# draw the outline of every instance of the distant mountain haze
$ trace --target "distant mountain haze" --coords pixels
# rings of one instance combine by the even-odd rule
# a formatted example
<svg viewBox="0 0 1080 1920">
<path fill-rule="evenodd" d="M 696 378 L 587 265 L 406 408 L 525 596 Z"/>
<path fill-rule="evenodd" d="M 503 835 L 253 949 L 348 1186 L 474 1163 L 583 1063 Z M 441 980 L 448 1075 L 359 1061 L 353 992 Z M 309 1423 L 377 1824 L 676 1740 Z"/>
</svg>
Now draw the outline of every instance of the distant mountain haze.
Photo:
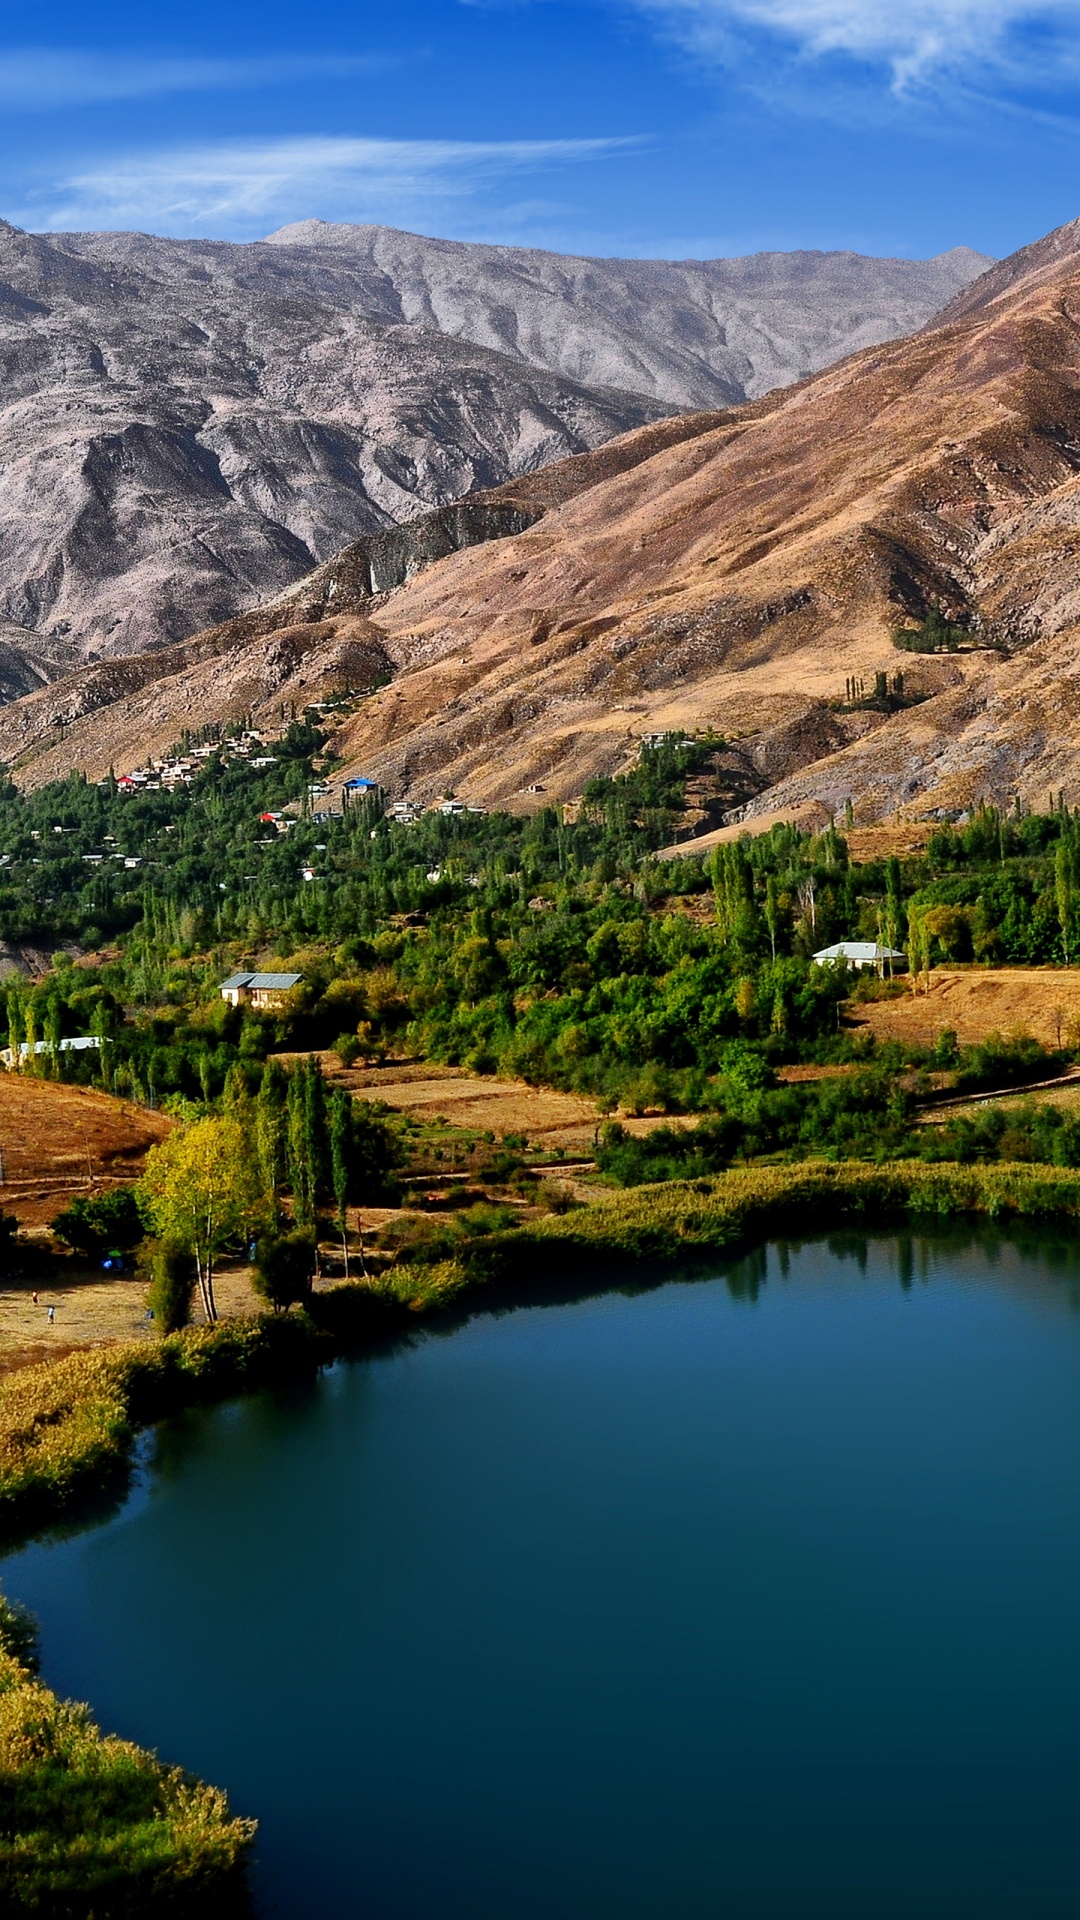
<svg viewBox="0 0 1080 1920">
<path fill-rule="evenodd" d="M 897 813 L 954 816 L 983 799 L 1044 805 L 1059 791 L 1080 805 L 1080 222 L 990 268 L 937 325 L 859 352 L 798 385 L 744 404 L 658 420 L 595 449 L 356 542 L 261 606 L 186 642 L 169 660 L 150 654 L 82 669 L 0 711 L 0 755 L 33 784 L 74 766 L 99 776 L 130 740 L 166 746 L 188 718 L 225 719 L 384 680 L 337 728 L 333 747 L 348 769 L 379 778 L 391 793 L 430 802 L 449 787 L 475 802 L 524 807 L 577 796 L 589 776 L 629 765 L 645 732 L 715 729 L 741 763 L 752 813 L 816 805 L 819 818 L 853 800 L 858 820 Z M 934 657 L 896 650 L 892 635 L 934 609 L 971 633 L 968 650 Z M 849 699 L 850 682 L 901 672 L 912 706 L 890 714 Z"/>
<path fill-rule="evenodd" d="M 303 224 L 251 245 L 173 240 L 138 234 L 29 235 L 0 222 L 0 614 L 6 647 L 26 647 L 26 668 L 0 672 L 0 696 L 19 690 L 20 674 L 53 679 L 70 655 L 110 657 L 173 643 L 273 596 L 350 542 L 588 449 L 677 409 L 737 403 L 867 344 L 919 327 L 987 264 L 963 247 L 929 262 L 866 259 L 852 254 L 764 255 L 733 262 L 606 261 L 431 240 L 383 229 Z"/>
</svg>

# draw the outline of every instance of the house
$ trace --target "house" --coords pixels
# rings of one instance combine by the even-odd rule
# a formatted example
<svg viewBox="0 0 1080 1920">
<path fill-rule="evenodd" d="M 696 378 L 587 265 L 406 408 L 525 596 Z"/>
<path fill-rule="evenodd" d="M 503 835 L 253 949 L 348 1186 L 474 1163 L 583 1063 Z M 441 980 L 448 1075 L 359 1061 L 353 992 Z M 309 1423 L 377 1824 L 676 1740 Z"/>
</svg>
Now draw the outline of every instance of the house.
<svg viewBox="0 0 1080 1920">
<path fill-rule="evenodd" d="M 232 1005 L 250 1004 L 254 1009 L 265 1010 L 279 1008 L 284 1004 L 290 991 L 299 984 L 302 976 L 298 973 L 240 972 L 229 977 L 220 987 L 221 997 Z"/>
<path fill-rule="evenodd" d="M 655 751 L 667 745 L 674 746 L 689 744 L 686 733 L 681 730 L 667 730 L 665 731 L 649 731 L 641 734 L 640 739 L 642 747 Z"/>
<path fill-rule="evenodd" d="M 103 1041 L 97 1036 L 62 1037 L 58 1044 L 58 1052 L 79 1052 L 100 1049 Z M 32 1052 L 36 1056 L 40 1056 L 51 1051 L 51 1042 L 40 1040 L 31 1045 L 27 1042 L 21 1042 L 17 1050 L 20 1061 L 26 1059 Z M 9 1046 L 0 1052 L 0 1062 L 9 1069 L 15 1064 L 15 1050 Z"/>
<path fill-rule="evenodd" d="M 884 971 L 886 964 L 890 964 L 893 970 L 906 966 L 906 957 L 903 953 L 873 942 L 841 941 L 813 954 L 813 961 L 820 966 L 839 961 L 848 967 L 863 970 L 873 967 L 880 972 Z"/>
<path fill-rule="evenodd" d="M 355 805 L 368 799 L 378 799 L 382 791 L 378 782 L 365 778 L 353 778 L 344 783 L 342 789 L 342 800 L 344 807 Z"/>
</svg>

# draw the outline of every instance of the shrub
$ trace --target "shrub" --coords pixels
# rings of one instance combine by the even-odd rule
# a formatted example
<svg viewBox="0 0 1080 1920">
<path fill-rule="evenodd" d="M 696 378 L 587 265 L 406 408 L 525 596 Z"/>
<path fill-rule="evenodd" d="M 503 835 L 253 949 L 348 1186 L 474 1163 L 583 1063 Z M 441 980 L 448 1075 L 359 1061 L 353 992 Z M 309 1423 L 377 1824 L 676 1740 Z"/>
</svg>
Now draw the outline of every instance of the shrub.
<svg viewBox="0 0 1080 1920">
<path fill-rule="evenodd" d="M 32 1615 L 24 1608 L 0 1593 L 0 1654 L 6 1654 L 29 1673 L 37 1673 L 39 1666 L 37 1627 Z"/>
<path fill-rule="evenodd" d="M 221 1920 L 248 1910 L 243 1873 L 255 1823 L 231 1818 L 223 1795 L 127 1742 L 101 1735 L 85 1707 L 62 1702 L 36 1678 L 32 1667 L 0 1624 L 0 1772 L 3 1778 L 3 1819 L 0 1831 L 0 1906 L 6 1916 L 65 1917 L 97 1914 L 103 1920 L 133 1920 L 149 1912 L 163 1920 L 198 1914 L 206 1920 Z M 0 1600 L 0 1623 L 11 1609 Z"/>
<path fill-rule="evenodd" d="M 574 1209 L 579 1203 L 575 1201 L 571 1188 L 564 1183 L 551 1179 L 546 1179 L 540 1183 L 537 1193 L 537 1201 L 551 1215 L 560 1216 Z"/>
<path fill-rule="evenodd" d="M 356 1033 L 340 1035 L 333 1045 L 333 1050 L 336 1054 L 342 1068 L 347 1070 L 352 1067 L 362 1051 L 360 1040 Z"/>
<path fill-rule="evenodd" d="M 258 1243 L 254 1275 L 254 1284 L 259 1294 L 277 1311 L 286 1310 L 291 1306 L 308 1298 L 317 1261 L 317 1246 L 315 1232 L 302 1228 L 296 1228 L 289 1232 L 275 1236 L 267 1235 Z"/>
<path fill-rule="evenodd" d="M 165 1240 L 150 1243 L 149 1258 L 151 1281 L 148 1297 L 148 1304 L 162 1332 L 168 1334 L 178 1331 L 190 1323 L 192 1296 L 196 1280 L 195 1260 L 189 1248 L 177 1242 Z"/>
<path fill-rule="evenodd" d="M 146 1222 L 140 1208 L 134 1187 L 120 1187 L 104 1194 L 77 1198 L 50 1223 L 52 1232 L 77 1252 L 91 1259 L 99 1258 L 113 1248 L 130 1249 L 137 1245 L 146 1231 Z"/>
</svg>

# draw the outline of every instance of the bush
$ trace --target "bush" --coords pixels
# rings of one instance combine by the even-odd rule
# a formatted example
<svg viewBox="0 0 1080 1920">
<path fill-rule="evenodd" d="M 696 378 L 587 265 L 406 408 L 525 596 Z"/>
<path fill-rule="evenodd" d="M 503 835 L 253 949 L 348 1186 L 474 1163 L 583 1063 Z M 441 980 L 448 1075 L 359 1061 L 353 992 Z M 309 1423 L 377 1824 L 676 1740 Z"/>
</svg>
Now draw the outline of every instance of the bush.
<svg viewBox="0 0 1080 1920">
<path fill-rule="evenodd" d="M 148 1297 L 148 1304 L 162 1332 L 166 1334 L 178 1331 L 189 1324 L 193 1291 L 196 1279 L 195 1258 L 187 1247 L 172 1241 L 150 1242 L 149 1259 L 151 1282 Z"/>
<path fill-rule="evenodd" d="M 333 1050 L 336 1054 L 342 1068 L 347 1070 L 354 1065 L 362 1050 L 359 1038 L 355 1033 L 340 1035 L 333 1045 Z"/>
<path fill-rule="evenodd" d="M 545 1179 L 540 1183 L 537 1193 L 537 1201 L 549 1214 L 560 1216 L 572 1210 L 579 1204 L 575 1199 L 571 1188 L 563 1182 L 551 1179 Z"/>
<path fill-rule="evenodd" d="M 77 1198 L 51 1222 L 51 1231 L 75 1251 L 91 1259 L 98 1259 L 113 1249 L 131 1249 L 143 1239 L 147 1224 L 140 1209 L 134 1187 L 120 1187 L 101 1195 Z"/>
<path fill-rule="evenodd" d="M 29 1673 L 37 1673 L 39 1666 L 37 1627 L 32 1615 L 18 1603 L 11 1602 L 0 1592 L 0 1654 L 8 1655 Z"/>
<path fill-rule="evenodd" d="M 722 1115 L 692 1128 L 659 1127 L 643 1137 L 633 1137 L 620 1123 L 608 1123 L 603 1129 L 595 1160 L 600 1171 L 615 1184 L 626 1187 L 714 1174 L 727 1168 L 744 1142 L 746 1129 L 742 1121 L 730 1115 Z"/>
<path fill-rule="evenodd" d="M 291 1306 L 308 1298 L 317 1261 L 317 1247 L 315 1233 L 307 1229 L 297 1228 L 287 1233 L 275 1236 L 267 1235 L 258 1243 L 254 1275 L 254 1284 L 258 1292 L 276 1312 L 286 1310 Z"/>
</svg>

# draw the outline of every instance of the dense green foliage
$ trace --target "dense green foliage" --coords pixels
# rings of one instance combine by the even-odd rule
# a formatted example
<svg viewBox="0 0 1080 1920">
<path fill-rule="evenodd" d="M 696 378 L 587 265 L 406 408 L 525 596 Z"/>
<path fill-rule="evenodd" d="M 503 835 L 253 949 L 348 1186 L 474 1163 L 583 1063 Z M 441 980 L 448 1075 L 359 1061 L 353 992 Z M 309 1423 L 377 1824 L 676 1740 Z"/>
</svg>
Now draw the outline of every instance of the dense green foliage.
<svg viewBox="0 0 1080 1920">
<path fill-rule="evenodd" d="M 309 1299 L 317 1260 L 317 1245 L 314 1232 L 310 1228 L 300 1227 L 279 1234 L 266 1234 L 257 1242 L 254 1280 L 258 1293 L 276 1312 Z"/>
<path fill-rule="evenodd" d="M 191 1304 L 197 1277 L 196 1259 L 188 1246 L 175 1241 L 160 1240 L 149 1243 L 148 1260 L 150 1279 L 147 1304 L 161 1332 L 167 1335 L 178 1331 L 188 1325 L 191 1317 Z"/>
<path fill-rule="evenodd" d="M 76 1197 L 51 1223 L 53 1233 L 76 1252 L 90 1259 L 97 1259 L 116 1250 L 122 1252 L 136 1246 L 144 1236 L 147 1222 L 134 1187 L 125 1186 L 97 1195 Z"/>
<path fill-rule="evenodd" d="M 1055 1066 L 1033 1042 L 1001 1041 L 966 1052 L 944 1034 L 931 1052 L 882 1046 L 845 1023 L 852 976 L 814 963 L 813 952 L 841 938 L 869 939 L 907 952 L 917 981 L 935 963 L 1067 963 L 1080 952 L 1080 829 L 1067 810 L 1026 817 L 982 809 L 963 825 L 942 825 L 921 856 L 854 865 L 840 831 L 809 835 L 788 827 L 668 864 L 652 857 L 673 833 L 687 777 L 714 743 L 647 747 L 631 774 L 590 784 L 573 821 L 546 807 L 530 818 L 435 811 L 407 825 L 384 819 L 371 801 L 331 818 L 333 795 L 312 797 L 323 737 L 296 725 L 267 768 L 216 756 L 188 789 L 132 796 L 72 779 L 23 798 L 10 787 L 0 793 L 0 932 L 46 940 L 118 938 L 119 948 L 87 965 L 62 952 L 45 980 L 8 989 L 10 1041 L 45 1045 L 32 1070 L 90 1079 L 153 1104 L 182 1101 L 206 1111 L 239 1085 L 256 1101 L 256 1147 L 274 1195 L 289 1192 L 296 1222 L 311 1226 L 319 1208 L 393 1191 L 393 1142 L 368 1113 L 328 1113 L 320 1082 L 283 1077 L 274 1053 L 335 1047 L 346 1060 L 401 1051 L 595 1095 L 610 1112 L 704 1112 L 717 1120 L 692 1165 L 777 1153 L 892 1154 L 916 1151 L 910 1118 L 926 1072 L 952 1073 L 958 1089 L 1021 1085 Z M 227 970 L 278 962 L 302 975 L 286 1004 L 268 1014 L 224 1004 L 215 988 Z M 689 1149 L 667 1139 L 653 1149 L 607 1154 L 613 1178 L 679 1168 Z M 777 1082 L 777 1069 L 794 1062 L 855 1066 L 847 1085 L 795 1090 Z M 84 864 L 84 854 L 111 846 L 143 864 Z M 101 1051 L 61 1052 L 60 1040 L 80 1033 L 98 1037 Z M 1063 1017 L 1056 1052 L 1063 1060 L 1080 1042 Z M 287 836 L 260 815 L 292 807 Z"/>
</svg>

